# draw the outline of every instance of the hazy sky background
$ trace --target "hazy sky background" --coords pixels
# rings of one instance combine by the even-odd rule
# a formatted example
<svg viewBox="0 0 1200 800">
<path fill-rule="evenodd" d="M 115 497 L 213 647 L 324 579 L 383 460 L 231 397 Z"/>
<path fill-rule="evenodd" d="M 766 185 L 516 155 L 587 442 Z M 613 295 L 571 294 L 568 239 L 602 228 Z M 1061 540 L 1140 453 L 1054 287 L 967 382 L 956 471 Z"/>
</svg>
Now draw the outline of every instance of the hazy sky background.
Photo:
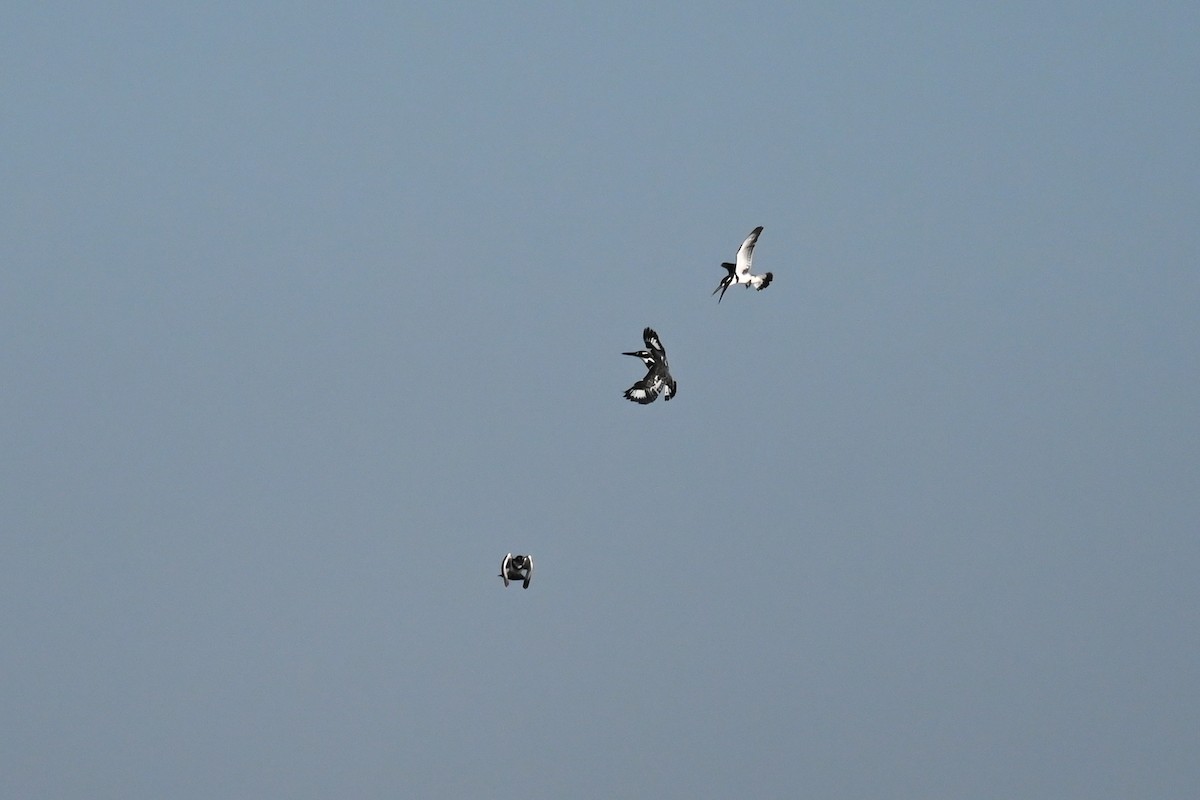
<svg viewBox="0 0 1200 800">
<path fill-rule="evenodd" d="M 794 3 L 590 4 L 208 3 L 197 5 L 10 3 L 0 27 L 0 432 L 0 795 L 16 798 L 976 798 L 1190 798 L 1200 782 L 1200 8 L 1194 3 Z M 649 324 L 662 335 L 680 391 L 644 408 L 621 399 L 642 366 L 626 356 Z M 709 296 L 745 235 L 759 224 L 756 267 L 776 274 L 768 291 Z M 510 550 L 536 556 L 531 589 L 502 588 L 498 562 Z"/>
</svg>

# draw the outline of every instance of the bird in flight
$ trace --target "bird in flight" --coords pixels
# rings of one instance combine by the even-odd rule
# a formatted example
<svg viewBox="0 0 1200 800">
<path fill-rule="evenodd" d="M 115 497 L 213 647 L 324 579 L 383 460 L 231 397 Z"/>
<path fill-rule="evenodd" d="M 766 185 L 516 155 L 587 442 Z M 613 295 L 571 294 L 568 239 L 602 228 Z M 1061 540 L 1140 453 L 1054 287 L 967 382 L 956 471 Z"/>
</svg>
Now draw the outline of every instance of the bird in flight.
<svg viewBox="0 0 1200 800">
<path fill-rule="evenodd" d="M 624 398 L 640 404 L 651 404 L 661 393 L 665 401 L 669 401 L 676 393 L 676 381 L 671 376 L 665 350 L 656 332 L 648 327 L 643 330 L 643 338 L 647 349 L 622 353 L 622 354 L 640 358 L 648 370 L 645 377 L 624 392 Z"/>
<path fill-rule="evenodd" d="M 504 580 L 504 587 L 508 587 L 510 581 L 522 581 L 524 590 L 528 588 L 533 574 L 533 560 L 531 555 L 515 555 L 508 553 L 502 560 L 500 577 Z"/>
<path fill-rule="evenodd" d="M 773 278 L 773 272 L 767 272 L 761 275 L 755 275 L 750 272 L 752 264 L 753 253 L 757 240 L 764 227 L 758 225 L 743 242 L 736 255 L 736 263 L 723 262 L 721 266 L 728 270 L 728 275 L 722 278 L 718 286 L 712 293 L 721 292 L 718 302 L 720 302 L 729 286 L 736 284 L 754 288 L 759 291 L 765 289 L 771 282 Z"/>
</svg>

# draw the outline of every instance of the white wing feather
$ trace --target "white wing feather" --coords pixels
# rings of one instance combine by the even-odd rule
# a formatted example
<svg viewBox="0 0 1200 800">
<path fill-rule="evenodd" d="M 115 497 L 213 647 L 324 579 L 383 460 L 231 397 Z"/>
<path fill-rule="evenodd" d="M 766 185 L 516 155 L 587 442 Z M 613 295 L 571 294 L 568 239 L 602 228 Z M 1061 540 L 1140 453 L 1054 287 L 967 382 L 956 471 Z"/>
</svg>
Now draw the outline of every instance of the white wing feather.
<svg viewBox="0 0 1200 800">
<path fill-rule="evenodd" d="M 762 231 L 762 225 L 753 230 L 743 242 L 737 253 L 736 260 L 736 272 L 739 282 L 745 282 L 745 278 L 750 272 L 752 264 L 753 254 L 757 239 Z"/>
</svg>

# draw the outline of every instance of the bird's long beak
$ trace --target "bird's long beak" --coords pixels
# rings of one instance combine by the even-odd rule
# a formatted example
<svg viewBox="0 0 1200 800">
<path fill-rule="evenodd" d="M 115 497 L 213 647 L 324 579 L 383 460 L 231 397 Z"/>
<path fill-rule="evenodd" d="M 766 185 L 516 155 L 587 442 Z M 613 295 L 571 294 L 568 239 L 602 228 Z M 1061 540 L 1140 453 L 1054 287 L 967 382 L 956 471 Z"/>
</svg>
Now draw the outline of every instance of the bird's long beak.
<svg viewBox="0 0 1200 800">
<path fill-rule="evenodd" d="M 624 352 L 621 354 L 629 356 L 638 357 L 640 358 L 640 354 L 636 352 Z"/>
</svg>

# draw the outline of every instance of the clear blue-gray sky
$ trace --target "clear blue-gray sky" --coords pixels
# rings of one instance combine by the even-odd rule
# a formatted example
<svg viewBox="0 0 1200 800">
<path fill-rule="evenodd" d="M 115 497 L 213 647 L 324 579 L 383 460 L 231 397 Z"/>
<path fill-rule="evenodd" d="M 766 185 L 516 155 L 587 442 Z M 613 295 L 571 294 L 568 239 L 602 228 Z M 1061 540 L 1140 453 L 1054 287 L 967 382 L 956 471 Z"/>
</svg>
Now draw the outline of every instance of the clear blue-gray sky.
<svg viewBox="0 0 1200 800">
<path fill-rule="evenodd" d="M 27 800 L 390 797 L 595 798 L 1192 798 L 1200 781 L 1200 15 L 1196 3 L 874 3 L 516 4 L 92 4 L 16 3 L 1 25 L 0 424 L 0 795 Z M 680 389 L 674 400 L 641 407 L 620 398 L 642 368 L 627 356 L 648 324 L 661 333 Z M 768 291 L 709 296 L 742 239 L 763 224 L 755 265 L 776 275 Z M 497 566 L 507 551 L 534 553 L 538 569 L 530 590 L 501 587 Z"/>
</svg>

